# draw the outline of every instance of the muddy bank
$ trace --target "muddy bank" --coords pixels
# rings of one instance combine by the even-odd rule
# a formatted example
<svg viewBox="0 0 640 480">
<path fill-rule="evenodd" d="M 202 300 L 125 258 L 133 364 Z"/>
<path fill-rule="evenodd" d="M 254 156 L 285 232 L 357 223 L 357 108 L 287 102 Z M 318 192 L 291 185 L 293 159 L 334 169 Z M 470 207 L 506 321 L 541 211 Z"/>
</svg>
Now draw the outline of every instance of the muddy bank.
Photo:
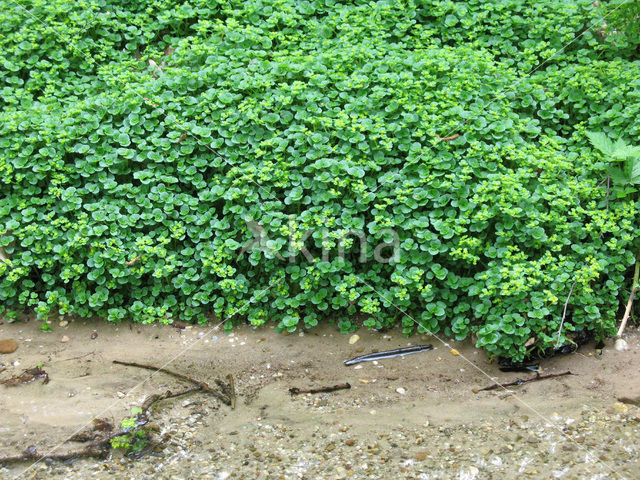
<svg viewBox="0 0 640 480">
<path fill-rule="evenodd" d="M 600 356 L 590 344 L 575 354 L 543 361 L 543 375 L 571 371 L 574 375 L 488 392 L 475 392 L 495 382 L 506 383 L 532 374 L 504 373 L 468 343 L 453 343 L 447 348 L 433 337 L 404 337 L 398 332 L 374 335 L 362 330 L 354 345 L 330 326 L 286 337 L 269 330 L 236 329 L 232 335 L 198 326 L 180 330 L 169 326 L 109 325 L 103 322 L 72 322 L 49 333 L 38 332 L 38 322 L 0 325 L 0 338 L 18 341 L 18 349 L 0 357 L 0 381 L 40 363 L 49 376 L 48 384 L 37 381 L 16 387 L 0 387 L 0 456 L 18 453 L 26 447 L 35 446 L 40 453 L 71 448 L 64 441 L 99 416 L 116 424 L 149 395 L 182 388 L 184 383 L 167 375 L 112 364 L 113 359 L 165 366 L 207 382 L 233 374 L 239 401 L 235 410 L 202 393 L 163 402 L 152 416 L 165 444 L 139 459 L 130 459 L 115 451 L 104 460 L 86 459 L 66 463 L 41 461 L 9 465 L 0 470 L 2 478 L 347 478 L 631 478 L 639 477 L 640 408 L 616 400 L 640 396 L 640 336 L 635 332 L 626 337 L 632 350 L 618 353 L 608 344 Z M 363 353 L 411 346 L 431 342 L 434 350 L 347 367 L 342 362 Z M 288 389 L 329 386 L 348 382 L 352 388 L 329 393 L 289 396 Z"/>
</svg>

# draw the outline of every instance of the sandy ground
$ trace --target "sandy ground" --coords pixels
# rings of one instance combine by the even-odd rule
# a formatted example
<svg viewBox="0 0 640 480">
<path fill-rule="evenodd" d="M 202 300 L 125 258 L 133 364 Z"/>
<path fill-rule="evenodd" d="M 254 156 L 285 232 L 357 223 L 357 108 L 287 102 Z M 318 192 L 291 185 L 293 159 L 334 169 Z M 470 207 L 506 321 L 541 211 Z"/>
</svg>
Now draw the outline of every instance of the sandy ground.
<svg viewBox="0 0 640 480">
<path fill-rule="evenodd" d="M 543 363 L 544 374 L 572 371 L 572 375 L 489 392 L 476 391 L 497 381 L 502 383 L 531 376 L 527 373 L 503 373 L 470 343 L 452 343 L 450 348 L 431 336 L 405 338 L 398 332 L 383 334 L 360 331 L 356 344 L 330 326 L 287 336 L 265 329 L 238 328 L 230 335 L 200 325 L 181 330 L 169 326 L 111 325 L 104 322 L 71 322 L 48 333 L 39 332 L 37 321 L 0 325 L 0 339 L 15 339 L 20 347 L 13 353 L 0 355 L 0 381 L 41 363 L 51 378 L 47 385 L 40 380 L 14 387 L 0 386 L 0 456 L 15 454 L 35 445 L 38 453 L 65 451 L 78 446 L 64 441 L 100 417 L 116 425 L 149 395 L 181 389 L 185 384 L 165 374 L 113 364 L 113 360 L 147 363 L 181 372 L 212 384 L 232 373 L 239 400 L 235 411 L 203 392 L 158 403 L 151 419 L 164 443 L 136 459 L 115 451 L 105 459 L 82 459 L 66 462 L 42 460 L 0 466 L 0 478 L 82 479 L 86 478 L 159 479 L 226 478 L 303 479 L 329 478 L 498 479 L 587 479 L 640 477 L 640 407 L 616 401 L 620 397 L 640 398 L 640 335 L 636 330 L 627 336 L 631 351 L 616 352 L 609 341 L 600 356 L 591 343 L 570 356 L 555 357 Z M 434 350 L 347 368 L 343 361 L 359 354 L 432 342 Z M 290 396 L 287 389 L 325 386 L 348 382 L 353 388 L 330 393 Z M 459 351 L 459 357 L 450 353 L 451 346 Z"/>
</svg>

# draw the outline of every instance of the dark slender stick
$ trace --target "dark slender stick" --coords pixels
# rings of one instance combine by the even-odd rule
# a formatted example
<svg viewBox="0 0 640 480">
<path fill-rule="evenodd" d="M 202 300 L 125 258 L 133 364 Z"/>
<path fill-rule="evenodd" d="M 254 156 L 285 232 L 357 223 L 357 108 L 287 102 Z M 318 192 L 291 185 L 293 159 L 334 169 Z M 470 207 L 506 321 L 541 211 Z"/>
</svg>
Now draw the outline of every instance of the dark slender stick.
<svg viewBox="0 0 640 480">
<path fill-rule="evenodd" d="M 54 361 L 56 362 L 50 362 L 53 363 L 57 363 L 67 361 L 80 359 L 91 355 L 95 355 L 97 353 L 95 352 L 90 352 L 85 354 L 77 356 L 59 360 Z"/>
<path fill-rule="evenodd" d="M 66 460 L 78 458 L 96 457 L 101 458 L 107 455 L 108 449 L 101 446 L 96 447 L 90 446 L 82 449 L 73 450 L 64 452 L 50 454 L 41 456 L 36 450 L 30 450 L 21 454 L 0 457 L 0 464 L 7 463 L 12 463 L 36 460 L 41 460 L 42 458 L 46 458 L 54 460 Z"/>
<path fill-rule="evenodd" d="M 127 362 L 116 360 L 114 360 L 113 363 L 126 366 L 130 366 L 149 370 L 162 372 L 175 377 L 176 378 L 189 382 L 197 386 L 201 391 L 209 393 L 227 405 L 231 405 L 231 400 L 225 395 L 220 393 L 213 389 L 206 383 L 192 378 L 182 374 L 165 369 L 161 367 L 156 367 L 151 365 L 141 364 L 133 362 Z"/>
<path fill-rule="evenodd" d="M 197 387 L 174 393 L 169 391 L 162 395 L 157 394 L 149 396 L 143 403 L 141 407 L 143 412 L 147 412 L 152 406 L 161 401 L 182 396 L 192 393 L 202 391 L 199 387 Z"/>
<path fill-rule="evenodd" d="M 230 392 L 231 409 L 235 409 L 236 403 L 236 397 L 234 381 L 232 374 L 228 374 L 227 379 L 228 377 Z"/>
<path fill-rule="evenodd" d="M 308 393 L 312 394 L 319 393 L 326 393 L 346 389 L 350 389 L 351 385 L 348 383 L 343 383 L 345 384 L 340 384 L 332 386 L 308 389 L 301 389 L 293 387 L 288 390 L 291 395 L 295 395 Z"/>
<path fill-rule="evenodd" d="M 521 385 L 525 383 L 534 382 L 557 377 L 569 375 L 575 375 L 569 371 L 567 371 L 562 373 L 556 374 L 542 375 L 544 376 L 537 375 L 534 377 L 527 379 L 518 379 L 512 382 L 504 384 L 494 384 L 490 386 L 477 390 L 479 391 L 486 391 L 499 389 L 508 387 Z"/>
<path fill-rule="evenodd" d="M 433 346 L 429 344 L 427 345 L 421 345 L 403 348 L 380 352 L 377 352 L 356 357 L 346 361 L 343 363 L 348 366 L 363 362 L 396 357 L 416 353 L 427 350 L 431 350 Z"/>
</svg>

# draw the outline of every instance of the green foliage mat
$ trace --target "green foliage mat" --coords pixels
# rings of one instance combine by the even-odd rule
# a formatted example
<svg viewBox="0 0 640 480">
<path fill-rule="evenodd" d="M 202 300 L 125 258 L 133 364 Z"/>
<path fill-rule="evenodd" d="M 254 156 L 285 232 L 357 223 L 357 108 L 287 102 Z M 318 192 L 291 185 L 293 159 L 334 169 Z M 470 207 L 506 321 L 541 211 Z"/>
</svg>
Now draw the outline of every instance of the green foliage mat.
<svg viewBox="0 0 640 480">
<path fill-rule="evenodd" d="M 181 320 L 274 323 L 290 331 L 328 319 L 347 332 L 362 324 L 378 330 L 400 324 L 404 331 L 439 332 L 461 339 L 473 334 L 487 351 L 520 360 L 528 351 L 555 345 L 565 300 L 575 282 L 559 344 L 570 342 L 571 331 L 587 329 L 601 336 L 611 333 L 638 243 L 635 201 L 631 197 L 607 199 L 607 161 L 589 145 L 585 130 L 636 140 L 640 132 L 640 66 L 636 42 L 604 30 L 593 0 L 348 1 L 322 0 L 170 0 L 136 1 L 0 0 L 0 304 L 7 315 L 32 307 L 42 319 L 59 312 L 144 322 Z M 398 237 L 397 258 L 384 264 L 374 260 L 374 247 L 393 238 Z M 358 238 L 343 239 L 352 230 L 367 234 L 366 262 Z M 262 228 L 261 247 L 242 252 L 257 230 Z"/>
</svg>

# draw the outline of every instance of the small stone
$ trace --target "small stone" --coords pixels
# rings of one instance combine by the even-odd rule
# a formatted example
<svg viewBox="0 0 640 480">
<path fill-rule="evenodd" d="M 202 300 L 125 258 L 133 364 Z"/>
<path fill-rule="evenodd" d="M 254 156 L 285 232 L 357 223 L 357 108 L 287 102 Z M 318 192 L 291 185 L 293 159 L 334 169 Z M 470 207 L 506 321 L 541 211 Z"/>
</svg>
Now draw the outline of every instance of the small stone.
<svg viewBox="0 0 640 480">
<path fill-rule="evenodd" d="M 476 394 L 480 391 L 479 390 L 477 387 L 473 387 L 475 388 L 472 388 L 472 392 L 475 394 Z"/>
<path fill-rule="evenodd" d="M 425 451 L 420 451 L 415 454 L 415 457 L 417 461 L 425 461 L 427 457 L 427 455 Z"/>
<path fill-rule="evenodd" d="M 325 451 L 329 452 L 334 450 L 335 449 L 335 445 L 331 444 L 329 444 L 325 449 Z"/>
<path fill-rule="evenodd" d="M 402 395 L 405 395 L 406 394 L 406 390 L 402 387 L 400 387 L 396 389 L 396 392 Z"/>
<path fill-rule="evenodd" d="M 345 444 L 348 446 L 353 446 L 355 444 L 355 440 L 351 439 L 349 439 L 345 441 Z"/>
<path fill-rule="evenodd" d="M 442 359 L 439 355 L 436 359 L 436 362 L 441 362 L 442 360 Z"/>
<path fill-rule="evenodd" d="M 60 343 L 66 343 L 70 341 L 69 337 L 65 335 L 65 336 L 62 337 L 60 341 L 62 342 Z"/>
<path fill-rule="evenodd" d="M 620 338 L 618 338 L 615 343 L 615 349 L 618 351 L 628 351 L 629 347 L 627 343 L 624 339 Z"/>
<path fill-rule="evenodd" d="M 351 336 L 349 340 L 349 344 L 352 345 L 356 343 L 361 338 L 356 334 L 355 334 Z"/>
<path fill-rule="evenodd" d="M 90 337 L 92 340 L 96 339 L 98 337 L 98 333 L 95 331 L 93 332 L 92 333 Z"/>
<path fill-rule="evenodd" d="M 364 384 L 366 384 L 370 383 L 370 380 L 366 379 L 361 379 L 363 378 L 359 379 L 360 382 Z"/>
<path fill-rule="evenodd" d="M 69 322 L 67 320 L 63 320 L 59 322 L 59 326 L 62 327 L 63 327 L 67 326 Z"/>
<path fill-rule="evenodd" d="M 18 343 L 14 340 L 8 339 L 4 339 L 6 340 L 0 340 L 0 354 L 7 354 L 12 353 L 17 350 L 18 346 Z"/>
<path fill-rule="evenodd" d="M 460 356 L 460 354 L 458 350 L 454 348 L 452 348 L 449 352 L 451 355 L 456 356 Z"/>
<path fill-rule="evenodd" d="M 629 411 L 629 407 L 623 403 L 621 402 L 617 402 L 613 404 L 613 406 L 614 410 L 618 413 L 626 413 Z"/>
</svg>

